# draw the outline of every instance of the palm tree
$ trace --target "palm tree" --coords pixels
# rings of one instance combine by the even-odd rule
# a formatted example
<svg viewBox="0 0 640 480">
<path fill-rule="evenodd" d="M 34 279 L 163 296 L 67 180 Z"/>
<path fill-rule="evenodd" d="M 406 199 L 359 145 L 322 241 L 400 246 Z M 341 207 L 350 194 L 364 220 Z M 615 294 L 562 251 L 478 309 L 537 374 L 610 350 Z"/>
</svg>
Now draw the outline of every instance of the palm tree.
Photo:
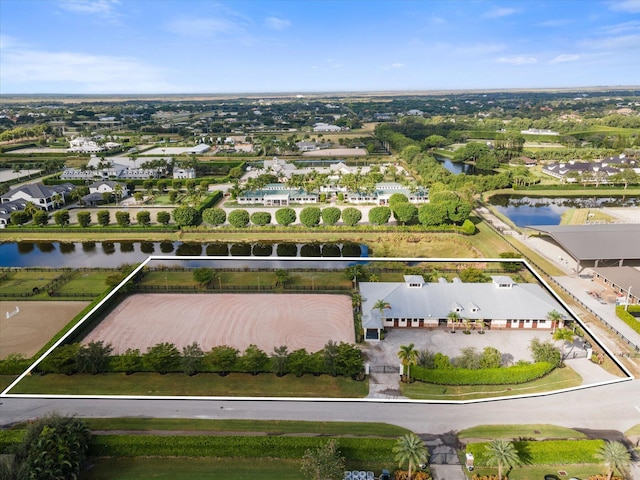
<svg viewBox="0 0 640 480">
<path fill-rule="evenodd" d="M 561 323 L 563 319 L 563 317 L 558 311 L 554 310 L 551 310 L 547 315 L 547 319 L 551 321 L 552 323 L 553 332 L 551 333 L 555 333 L 556 327 L 556 326 L 560 326 Z"/>
<path fill-rule="evenodd" d="M 626 475 L 631 463 L 631 456 L 625 445 L 620 442 L 614 441 L 608 441 L 596 452 L 596 456 L 608 467 L 607 480 L 611 480 L 612 477 L 615 470 L 618 470 L 621 474 Z"/>
<path fill-rule="evenodd" d="M 40 210 L 33 202 L 27 202 L 25 205 L 24 210 L 25 214 L 32 218 L 35 213 Z"/>
<path fill-rule="evenodd" d="M 521 464 L 521 461 L 513 443 L 507 440 L 501 439 L 496 439 L 491 442 L 485 447 L 487 451 L 486 453 L 487 459 L 486 463 L 488 466 L 497 465 L 498 469 L 498 479 L 503 480 L 502 471 L 503 466 L 513 467 Z"/>
<path fill-rule="evenodd" d="M 405 378 L 405 382 L 410 382 L 410 366 L 416 364 L 418 355 L 418 351 L 414 348 L 414 344 L 410 343 L 412 344 L 400 346 L 400 350 L 398 352 L 398 356 L 403 364 L 406 368 Z"/>
<path fill-rule="evenodd" d="M 574 333 L 567 328 L 558 328 L 553 334 L 553 339 L 561 342 L 561 360 L 564 360 L 564 351 L 566 342 L 573 342 L 574 338 Z"/>
<path fill-rule="evenodd" d="M 118 198 L 118 197 L 122 197 L 123 192 L 123 188 L 121 184 L 120 183 L 116 183 L 116 184 L 114 187 L 114 192 L 116 200 L 116 204 L 117 206 Z"/>
<path fill-rule="evenodd" d="M 58 206 L 62 203 L 63 199 L 62 195 L 60 193 L 56 193 L 52 195 L 52 201 L 56 207 L 60 207 Z"/>
<path fill-rule="evenodd" d="M 460 315 L 455 311 L 450 311 L 448 315 L 447 316 L 448 320 L 452 323 L 452 333 L 455 333 L 455 326 L 460 320 Z"/>
<path fill-rule="evenodd" d="M 412 476 L 413 467 L 427 462 L 429 457 L 428 451 L 423 441 L 414 433 L 410 433 L 399 438 L 392 450 L 395 455 L 394 459 L 398 462 L 399 468 L 406 464 L 408 465 L 408 479 L 411 480 Z"/>
<path fill-rule="evenodd" d="M 378 299 L 380 300 L 377 300 L 373 307 L 374 310 L 378 310 L 382 319 L 384 316 L 384 310 L 387 309 L 391 309 L 391 305 L 383 299 Z"/>
</svg>

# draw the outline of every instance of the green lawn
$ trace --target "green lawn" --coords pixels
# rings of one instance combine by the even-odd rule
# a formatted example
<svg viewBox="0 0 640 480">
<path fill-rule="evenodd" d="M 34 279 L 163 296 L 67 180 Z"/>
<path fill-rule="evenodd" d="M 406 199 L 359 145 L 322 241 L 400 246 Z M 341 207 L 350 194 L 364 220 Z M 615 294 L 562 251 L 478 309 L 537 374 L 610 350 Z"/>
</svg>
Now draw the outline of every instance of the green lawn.
<svg viewBox="0 0 640 480">
<path fill-rule="evenodd" d="M 579 208 L 572 208 L 562 214 L 560 225 L 582 225 L 587 223 L 587 221 L 597 221 L 609 223 L 615 220 L 615 218 L 601 211 L 601 209 Z"/>
<path fill-rule="evenodd" d="M 603 473 L 604 468 L 594 464 L 571 464 L 569 465 L 547 466 L 527 466 L 517 467 L 510 470 L 503 468 L 503 475 L 507 475 L 510 480 L 522 480 L 543 479 L 545 475 L 552 474 L 564 479 L 573 477 L 580 478 L 586 478 L 590 476 Z M 481 476 L 488 475 L 493 475 L 497 477 L 497 467 L 492 468 L 480 467 L 476 467 L 473 472 L 466 472 L 467 477 L 470 479 L 475 475 Z M 566 471 L 566 476 L 560 476 L 559 471 Z"/>
<path fill-rule="evenodd" d="M 0 391 L 2 391 L 12 383 L 17 377 L 17 375 L 0 375 Z"/>
<path fill-rule="evenodd" d="M 401 391 L 405 396 L 415 399 L 460 400 L 467 400 L 483 398 L 537 393 L 573 387 L 581 385 L 583 379 L 569 367 L 556 369 L 543 378 L 523 384 L 511 385 L 481 386 L 449 386 L 430 384 L 417 381 L 410 384 L 401 383 Z"/>
<path fill-rule="evenodd" d="M 301 473 L 299 460 L 280 459 L 228 458 L 172 458 L 160 457 L 146 458 L 137 457 L 127 458 L 91 458 L 92 468 L 88 472 L 81 476 L 81 480 L 145 480 L 149 479 L 160 480 L 209 480 L 213 478 L 228 480 L 248 480 L 252 479 L 269 480 L 299 480 L 303 478 Z M 383 468 L 393 470 L 395 466 L 376 462 L 363 465 L 347 461 L 347 469 L 372 470 L 378 476 Z"/>
<path fill-rule="evenodd" d="M 576 430 L 569 428 L 546 424 L 530 424 L 526 425 L 481 425 L 460 431 L 457 438 L 464 439 L 485 439 L 489 440 L 498 439 L 516 439 L 520 437 L 540 439 L 587 439 L 585 434 Z"/>
<path fill-rule="evenodd" d="M 90 430 L 119 431 L 178 431 L 235 432 L 259 432 L 274 435 L 305 433 L 320 435 L 335 435 L 395 437 L 410 433 L 408 429 L 384 423 L 328 422 L 295 421 L 273 420 L 227 420 L 140 418 L 90 418 L 85 420 Z"/>
<path fill-rule="evenodd" d="M 98 295 L 102 293 L 109 288 L 105 283 L 106 277 L 114 272 L 96 271 L 78 271 L 71 280 L 67 282 L 58 289 L 55 292 L 62 295 L 77 293 L 84 293 Z"/>
<path fill-rule="evenodd" d="M 63 272 L 59 270 L 39 271 L 32 271 L 24 270 L 10 273 L 8 279 L 0 281 L 0 296 L 4 293 L 12 294 L 19 293 L 31 293 L 35 287 L 41 290 L 51 281 L 62 275 Z"/>
<path fill-rule="evenodd" d="M 282 459 L 252 459 L 208 458 L 149 458 L 135 457 L 133 458 L 91 458 L 92 468 L 82 476 L 80 480 L 144 480 L 148 479 L 161 480 L 208 480 L 214 478 L 229 480 L 244 480 L 248 479 L 273 480 L 298 480 L 302 478 L 299 461 Z"/>
<path fill-rule="evenodd" d="M 640 424 L 637 424 L 625 432 L 625 435 L 628 436 L 636 435 L 640 435 Z"/>
<path fill-rule="evenodd" d="M 112 373 L 99 375 L 79 374 L 69 376 L 61 374 L 36 375 L 26 377 L 10 393 L 15 393 L 88 395 L 88 394 L 111 395 L 150 395 L 237 396 L 326 397 L 337 398 L 366 396 L 368 392 L 368 382 L 339 377 L 305 375 L 299 378 L 292 375 L 278 377 L 273 374 L 262 374 L 254 376 L 247 374 L 231 374 L 225 377 L 214 374 L 201 374 L 190 377 L 184 374 L 177 373 L 162 375 L 155 373 L 138 373 L 128 376 L 124 374 Z"/>
</svg>

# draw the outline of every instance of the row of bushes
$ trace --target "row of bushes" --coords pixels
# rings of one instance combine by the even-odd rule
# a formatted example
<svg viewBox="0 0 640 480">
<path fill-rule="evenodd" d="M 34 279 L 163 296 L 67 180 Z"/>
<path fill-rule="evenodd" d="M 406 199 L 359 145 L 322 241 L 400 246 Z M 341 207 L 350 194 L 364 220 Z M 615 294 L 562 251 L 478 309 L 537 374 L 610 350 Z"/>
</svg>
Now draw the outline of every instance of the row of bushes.
<svg viewBox="0 0 640 480">
<path fill-rule="evenodd" d="M 100 341 L 84 345 L 73 343 L 59 347 L 38 365 L 38 371 L 45 373 L 59 373 L 66 374 L 83 373 L 124 372 L 128 374 L 145 371 L 162 373 L 181 372 L 192 375 L 202 372 L 215 372 L 222 373 L 237 372 L 254 374 L 272 372 L 281 375 L 292 373 L 300 377 L 306 373 L 339 376 L 356 376 L 362 373 L 363 359 L 361 351 L 355 346 L 343 342 L 339 344 L 329 341 L 323 350 L 311 354 L 302 349 L 289 352 L 286 346 L 276 347 L 269 355 L 254 345 L 250 345 L 241 355 L 237 349 L 227 346 L 217 346 L 205 353 L 196 343 L 186 346 L 181 351 L 173 344 L 165 342 L 149 347 L 145 354 L 136 349 L 128 349 L 123 355 L 111 355 L 113 347 Z"/>
<path fill-rule="evenodd" d="M 514 441 L 513 445 L 518 453 L 519 458 L 528 464 L 539 465 L 593 464 L 598 463 L 596 454 L 604 445 L 604 440 L 546 440 L 542 441 Z M 478 466 L 486 466 L 487 458 L 487 447 L 489 442 L 468 443 L 466 451 L 474 455 L 474 463 Z"/>
<path fill-rule="evenodd" d="M 527 365 L 516 365 L 509 367 L 478 369 L 477 370 L 461 368 L 433 369 L 428 369 L 417 366 L 412 367 L 411 372 L 412 376 L 417 380 L 434 384 L 443 385 L 495 385 L 518 384 L 525 383 L 542 377 L 546 375 L 554 369 L 555 365 L 545 362 L 539 362 Z"/>
<path fill-rule="evenodd" d="M 270 211 L 260 211 L 250 214 L 246 209 L 234 209 L 227 214 L 225 210 L 219 207 L 196 209 L 187 206 L 174 209 L 174 218 L 177 224 L 184 226 L 196 226 L 202 221 L 212 226 L 219 226 L 227 222 L 234 228 L 245 228 L 251 224 L 255 226 L 263 226 L 270 225 L 273 219 Z M 287 226 L 294 224 L 298 219 L 304 227 L 311 228 L 319 226 L 322 222 L 322 226 L 335 226 L 341 219 L 345 226 L 352 227 L 357 225 L 362 219 L 362 213 L 357 207 L 348 207 L 342 210 L 336 207 L 323 208 L 312 206 L 301 209 L 299 216 L 293 208 L 287 207 L 276 210 L 275 215 L 275 220 L 278 225 Z M 379 226 L 387 224 L 391 218 L 392 210 L 385 206 L 378 206 L 370 209 L 367 220 L 371 225 Z M 475 226 L 470 220 L 465 219 L 460 228 L 464 233 L 471 234 L 475 233 Z M 443 223 L 436 227 L 444 226 L 453 227 L 454 225 Z M 426 224 L 421 225 L 432 227 L 437 225 Z M 407 224 L 412 222 L 398 222 L 402 224 Z"/>
<path fill-rule="evenodd" d="M 640 305 L 630 306 L 628 308 L 628 312 L 623 304 L 616 307 L 616 315 L 621 319 L 635 331 L 640 334 L 640 320 L 632 315 L 632 313 L 640 313 Z"/>
<path fill-rule="evenodd" d="M 278 458 L 301 459 L 308 449 L 319 448 L 327 442 L 327 437 L 303 436 L 296 437 L 280 436 L 228 436 L 194 435 L 185 436 L 123 435 L 99 435 L 92 438 L 89 452 L 91 456 L 135 457 L 154 456 L 197 457 L 215 456 L 219 457 Z M 351 461 L 358 462 L 393 462 L 392 448 L 397 441 L 393 439 L 339 437 L 340 453 Z"/>
</svg>

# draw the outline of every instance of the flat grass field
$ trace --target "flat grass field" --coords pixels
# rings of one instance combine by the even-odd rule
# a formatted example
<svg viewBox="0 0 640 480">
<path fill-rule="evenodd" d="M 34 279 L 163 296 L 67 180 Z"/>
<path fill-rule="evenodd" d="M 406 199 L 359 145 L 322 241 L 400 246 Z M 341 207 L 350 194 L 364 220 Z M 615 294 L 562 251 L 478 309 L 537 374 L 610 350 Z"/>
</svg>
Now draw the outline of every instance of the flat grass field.
<svg viewBox="0 0 640 480">
<path fill-rule="evenodd" d="M 530 394 L 573 387 L 581 385 L 582 379 L 576 372 L 569 368 L 557 368 L 548 375 L 540 379 L 523 384 L 505 385 L 469 386 L 451 386 L 430 384 L 416 381 L 409 384 L 404 383 L 400 384 L 402 394 L 413 399 L 463 400 L 469 400 L 482 398 L 507 396 L 525 394 Z"/>
<path fill-rule="evenodd" d="M 594 464 L 574 464 L 525 466 L 517 467 L 511 469 L 503 468 L 503 475 L 508 476 L 509 480 L 522 480 L 543 479 L 545 475 L 551 474 L 563 478 L 586 478 L 595 475 L 604 473 L 604 468 L 596 463 L 594 458 Z M 472 474 L 481 477 L 485 475 L 493 475 L 497 477 L 497 467 L 490 468 L 484 467 L 476 467 L 472 473 L 467 473 L 469 479 Z M 560 471 L 567 472 L 562 476 L 558 475 Z M 464 462 L 464 456 L 462 456 L 462 462 Z"/>
<path fill-rule="evenodd" d="M 98 296 L 109 288 L 105 282 L 108 275 L 114 273 L 109 271 L 72 271 L 59 269 L 52 269 L 43 271 L 24 270 L 8 272 L 8 277 L 4 280 L 0 280 L 0 298 L 4 294 L 23 294 L 28 295 L 32 294 L 35 287 L 41 292 L 30 296 L 30 300 L 52 300 L 44 287 L 50 282 L 66 274 L 73 274 L 70 279 L 55 289 L 55 293 L 60 295 L 53 300 L 59 300 L 67 294 L 71 295 L 80 293 Z"/>
<path fill-rule="evenodd" d="M 525 424 L 521 425 L 480 425 L 463 430 L 458 433 L 458 439 L 469 439 L 489 441 L 496 439 L 503 439 L 512 440 L 520 438 L 532 438 L 537 440 L 552 439 L 586 439 L 587 435 L 574 429 L 547 424 Z"/>
<path fill-rule="evenodd" d="M 181 373 L 170 373 L 165 375 L 144 372 L 127 375 L 123 373 L 106 373 L 97 375 L 83 374 L 68 375 L 60 374 L 35 375 L 25 377 L 10 393 L 89 395 L 134 395 L 157 396 L 167 395 L 188 396 L 233 396 L 266 397 L 270 396 L 352 398 L 362 398 L 368 394 L 369 386 L 367 381 L 355 381 L 349 378 L 322 375 L 318 376 L 306 375 L 299 377 L 290 374 L 282 377 L 267 373 L 254 376 L 247 374 L 233 373 L 223 377 L 214 373 L 202 373 L 191 377 Z"/>
<path fill-rule="evenodd" d="M 599 222 L 610 223 L 616 219 L 612 216 L 605 213 L 600 209 L 578 208 L 573 208 L 562 214 L 560 225 L 582 225 L 587 223 L 587 221 L 593 222 L 595 221 Z"/>
<path fill-rule="evenodd" d="M 62 272 L 58 270 L 53 270 L 49 271 L 40 271 L 36 272 L 26 271 L 18 271 L 10 272 L 7 279 L 0 281 L 0 296 L 4 293 L 13 294 L 32 293 L 34 288 L 41 290 L 51 281 L 62 275 Z"/>
</svg>

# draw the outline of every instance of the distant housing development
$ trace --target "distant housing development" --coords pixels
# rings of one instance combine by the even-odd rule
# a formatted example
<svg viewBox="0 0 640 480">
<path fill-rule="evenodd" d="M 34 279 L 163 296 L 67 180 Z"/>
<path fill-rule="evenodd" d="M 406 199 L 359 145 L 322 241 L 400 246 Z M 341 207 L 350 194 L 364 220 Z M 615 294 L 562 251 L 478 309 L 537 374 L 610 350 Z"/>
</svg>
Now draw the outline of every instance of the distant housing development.
<svg viewBox="0 0 640 480">
<path fill-rule="evenodd" d="M 540 285 L 532 283 L 517 283 L 507 276 L 494 276 L 491 283 L 464 283 L 457 277 L 451 284 L 442 278 L 437 282 L 426 283 L 421 275 L 406 275 L 403 282 L 360 282 L 360 293 L 363 299 L 362 312 L 362 325 L 365 331 L 365 338 L 369 341 L 379 340 L 381 331 L 386 328 L 436 328 L 440 326 L 453 326 L 454 320 L 450 318 L 451 312 L 455 312 L 460 319 L 468 319 L 474 324 L 482 324 L 485 328 L 500 329 L 544 329 L 551 330 L 559 325 L 546 318 L 553 309 L 558 312 L 565 318 L 570 318 L 569 314 Z M 390 307 L 380 311 L 375 306 L 380 299 Z"/>
<path fill-rule="evenodd" d="M 640 173 L 640 167 L 636 161 L 622 154 L 620 155 L 611 157 L 595 162 L 581 162 L 573 160 L 566 162 L 557 162 L 551 163 L 543 167 L 542 172 L 568 183 L 573 183 L 583 181 L 608 183 L 608 178 L 618 173 L 625 168 L 635 169 L 636 173 Z M 583 177 L 588 176 L 588 178 Z"/>
</svg>

